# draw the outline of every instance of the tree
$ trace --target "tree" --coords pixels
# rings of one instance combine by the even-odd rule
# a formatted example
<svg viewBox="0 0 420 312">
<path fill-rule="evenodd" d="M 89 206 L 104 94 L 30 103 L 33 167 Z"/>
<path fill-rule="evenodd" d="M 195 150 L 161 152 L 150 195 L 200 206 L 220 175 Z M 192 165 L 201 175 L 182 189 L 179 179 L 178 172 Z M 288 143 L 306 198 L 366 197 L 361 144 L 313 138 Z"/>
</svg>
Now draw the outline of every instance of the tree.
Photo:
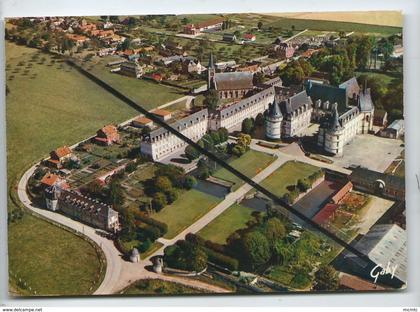
<svg viewBox="0 0 420 312">
<path fill-rule="evenodd" d="M 253 132 L 254 128 L 254 124 L 251 118 L 245 118 L 242 123 L 242 127 L 241 132 L 242 132 L 246 134 L 251 134 Z"/>
<path fill-rule="evenodd" d="M 211 131 L 210 134 L 210 136 L 215 146 L 216 145 L 217 145 L 221 143 L 221 141 L 220 137 L 219 132 L 215 131 Z"/>
<path fill-rule="evenodd" d="M 278 240 L 283 238 L 286 234 L 286 229 L 283 223 L 277 218 L 270 218 L 264 225 L 263 233 L 271 245 L 275 245 L 273 244 Z"/>
<path fill-rule="evenodd" d="M 326 265 L 319 268 L 319 269 L 315 274 L 315 279 L 316 283 L 314 287 L 314 289 L 319 290 L 337 290 L 339 285 L 338 276 L 338 275 L 334 268 L 330 265 Z"/>
<path fill-rule="evenodd" d="M 366 36 L 361 36 L 357 38 L 354 41 L 356 45 L 356 64 L 357 68 L 362 69 L 366 69 L 368 66 L 368 64 L 373 46 L 372 40 L 370 37 Z"/>
<path fill-rule="evenodd" d="M 262 21 L 259 21 L 257 25 L 257 28 L 260 29 L 264 26 L 263 25 Z"/>
<path fill-rule="evenodd" d="M 109 189 L 109 195 L 110 201 L 114 207 L 119 207 L 123 205 L 125 200 L 122 188 L 119 181 L 117 180 L 115 180 L 111 182 Z"/>
<path fill-rule="evenodd" d="M 185 154 L 188 159 L 192 160 L 197 159 L 200 155 L 201 154 L 198 150 L 193 147 L 189 145 L 188 145 L 185 150 Z"/>
<path fill-rule="evenodd" d="M 301 193 L 302 192 L 305 192 L 312 186 L 308 183 L 309 182 L 303 179 L 298 179 L 297 184 L 297 186 Z"/>
<path fill-rule="evenodd" d="M 168 190 L 165 193 L 167 199 L 167 203 L 170 204 L 174 202 L 178 197 L 178 193 L 176 189 L 172 188 Z"/>
<path fill-rule="evenodd" d="M 145 252 L 150 248 L 152 243 L 151 242 L 149 238 L 148 238 L 144 241 L 138 246 L 138 248 L 140 252 L 140 253 L 144 253 Z"/>
<path fill-rule="evenodd" d="M 158 212 L 159 211 L 167 204 L 167 200 L 165 194 L 161 192 L 157 192 L 153 197 L 151 204 L 153 209 Z"/>
<path fill-rule="evenodd" d="M 256 117 L 255 122 L 255 126 L 259 126 L 259 127 L 264 125 L 264 117 L 262 113 L 259 113 Z"/>
<path fill-rule="evenodd" d="M 170 179 L 166 176 L 157 176 L 155 179 L 154 183 L 154 187 L 157 192 L 166 192 L 172 189 L 172 184 Z"/>
<path fill-rule="evenodd" d="M 222 143 L 227 141 L 229 136 L 228 130 L 226 128 L 222 127 L 217 130 L 219 134 L 220 142 Z"/>
<path fill-rule="evenodd" d="M 250 135 L 241 133 L 238 137 L 237 142 L 239 144 L 245 147 L 248 147 L 251 143 L 252 139 Z"/>
<path fill-rule="evenodd" d="M 217 91 L 213 89 L 210 90 L 206 92 L 205 98 L 203 102 L 206 107 L 211 110 L 215 110 L 219 104 L 219 96 Z"/>
<path fill-rule="evenodd" d="M 192 189 L 197 183 L 197 179 L 196 181 L 195 177 L 189 175 L 185 178 L 184 183 L 184 188 L 188 189 L 186 190 Z"/>
<path fill-rule="evenodd" d="M 288 244 L 283 240 L 277 240 L 272 247 L 272 262 L 273 260 L 274 264 L 278 264 L 281 265 L 286 263 L 290 260 L 292 256 L 292 252 Z"/>
<path fill-rule="evenodd" d="M 183 270 L 194 271 L 198 272 L 203 270 L 207 265 L 207 255 L 204 251 L 200 245 L 184 240 L 180 240 L 174 245 L 164 248 L 164 261 L 169 267 Z"/>
<path fill-rule="evenodd" d="M 242 259 L 240 259 L 245 266 L 253 270 L 267 263 L 271 256 L 270 250 L 269 243 L 266 237 L 261 233 L 257 231 L 253 231 L 245 234 L 241 239 L 242 255 Z"/>
</svg>

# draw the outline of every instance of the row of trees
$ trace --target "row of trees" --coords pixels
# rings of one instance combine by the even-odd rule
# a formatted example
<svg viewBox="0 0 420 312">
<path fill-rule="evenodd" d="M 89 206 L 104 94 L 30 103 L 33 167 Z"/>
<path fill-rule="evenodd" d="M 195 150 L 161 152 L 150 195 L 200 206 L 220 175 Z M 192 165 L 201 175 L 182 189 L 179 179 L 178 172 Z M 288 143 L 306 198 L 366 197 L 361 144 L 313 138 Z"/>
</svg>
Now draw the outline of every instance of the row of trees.
<svg viewBox="0 0 420 312">
<path fill-rule="evenodd" d="M 241 132 L 245 134 L 249 134 L 250 135 L 254 133 L 257 127 L 260 127 L 264 125 L 264 117 L 262 113 L 259 113 L 254 120 L 254 118 L 247 118 L 243 120 L 241 128 Z"/>
</svg>

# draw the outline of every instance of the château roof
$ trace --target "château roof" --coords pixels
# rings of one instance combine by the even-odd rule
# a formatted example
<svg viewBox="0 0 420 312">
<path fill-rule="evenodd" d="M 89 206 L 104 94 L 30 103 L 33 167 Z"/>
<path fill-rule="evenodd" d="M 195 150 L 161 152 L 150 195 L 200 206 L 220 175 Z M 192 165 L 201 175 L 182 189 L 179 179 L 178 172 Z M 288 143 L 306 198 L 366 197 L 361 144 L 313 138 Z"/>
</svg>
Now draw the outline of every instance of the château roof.
<svg viewBox="0 0 420 312">
<path fill-rule="evenodd" d="M 216 90 L 222 91 L 225 90 L 232 90 L 253 89 L 253 72 L 229 72 L 227 73 L 216 73 L 214 80 Z"/>
<path fill-rule="evenodd" d="M 340 88 L 346 89 L 348 99 L 349 98 L 355 98 L 353 97 L 359 95 L 360 91 L 360 88 L 357 79 L 354 77 L 353 77 L 339 85 L 339 89 Z"/>
<path fill-rule="evenodd" d="M 315 102 L 320 99 L 323 103 L 328 101 L 330 104 L 337 103 L 338 105 L 338 111 L 341 112 L 346 111 L 348 102 L 346 89 L 324 84 L 309 82 L 307 85 L 307 91 L 313 102 Z"/>
<path fill-rule="evenodd" d="M 304 90 L 294 95 L 282 102 L 281 101 L 280 107 L 284 115 L 293 113 L 296 110 L 303 106 L 308 105 L 308 108 L 312 106 L 312 102 L 310 97 L 307 95 L 306 90 Z"/>
</svg>

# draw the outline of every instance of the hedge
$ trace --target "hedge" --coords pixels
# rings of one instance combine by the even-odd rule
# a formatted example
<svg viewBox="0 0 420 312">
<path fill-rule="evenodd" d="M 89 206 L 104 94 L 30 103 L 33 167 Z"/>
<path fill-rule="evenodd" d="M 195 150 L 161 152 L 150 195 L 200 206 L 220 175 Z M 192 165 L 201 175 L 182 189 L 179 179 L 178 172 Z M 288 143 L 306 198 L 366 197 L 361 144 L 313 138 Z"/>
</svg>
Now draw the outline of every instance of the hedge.
<svg viewBox="0 0 420 312">
<path fill-rule="evenodd" d="M 168 232 L 168 228 L 167 224 L 146 216 L 142 214 L 138 213 L 137 213 L 135 217 L 137 219 L 151 226 L 156 227 L 158 228 L 161 233 L 161 236 L 163 236 Z"/>
<path fill-rule="evenodd" d="M 238 260 L 234 259 L 235 258 L 230 257 L 206 247 L 202 247 L 206 253 L 208 257 L 208 261 L 228 269 L 231 271 L 235 271 L 238 270 L 239 263 Z"/>
</svg>

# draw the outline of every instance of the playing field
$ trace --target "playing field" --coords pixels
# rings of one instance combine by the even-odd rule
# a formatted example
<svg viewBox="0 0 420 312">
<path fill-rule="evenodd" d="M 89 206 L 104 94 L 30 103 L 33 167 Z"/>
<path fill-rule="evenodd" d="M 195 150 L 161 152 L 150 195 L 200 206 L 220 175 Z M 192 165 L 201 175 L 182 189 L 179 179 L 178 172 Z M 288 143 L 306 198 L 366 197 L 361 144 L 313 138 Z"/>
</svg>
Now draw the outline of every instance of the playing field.
<svg viewBox="0 0 420 312">
<path fill-rule="evenodd" d="M 152 215 L 152 218 L 165 223 L 168 225 L 168 233 L 163 237 L 170 239 L 192 224 L 217 205 L 220 200 L 216 197 L 204 193 L 193 189 L 192 189 L 181 194 L 175 202 L 165 207 L 157 213 Z"/>
<path fill-rule="evenodd" d="M 228 163 L 234 168 L 247 176 L 247 177 L 252 178 L 274 161 L 274 157 L 268 154 L 252 150 L 248 150 L 245 154 L 238 158 L 234 157 L 236 158 Z M 234 184 L 232 190 L 237 190 L 242 184 L 243 186 L 243 181 L 224 168 L 221 168 L 212 175 L 218 178 L 235 183 Z"/>
<path fill-rule="evenodd" d="M 276 195 L 280 197 L 284 195 L 288 191 L 287 186 L 291 185 L 295 185 L 299 179 L 303 179 L 320 170 L 320 168 L 305 163 L 294 161 L 288 161 L 261 182 L 261 186 L 265 188 Z"/>
<path fill-rule="evenodd" d="M 8 186 L 12 196 L 16 198 L 15 189 L 19 178 L 30 165 L 45 156 L 53 149 L 62 145 L 71 145 L 94 134 L 103 125 L 113 122 L 120 122 L 136 115 L 135 111 L 59 60 L 49 55 L 36 50 L 6 42 L 6 81 L 8 92 L 6 99 L 8 171 Z M 9 224 L 9 254 L 12 271 L 21 272 L 23 280 L 42 282 L 47 281 L 39 290 L 39 294 L 76 294 L 89 293 L 85 285 L 92 285 L 98 279 L 91 274 L 86 274 L 77 281 L 74 271 L 86 272 L 99 269 L 99 262 L 90 256 L 96 251 L 88 244 L 76 236 L 49 224 L 37 218 L 28 216 L 24 220 Z M 70 252 L 62 246 L 71 246 L 71 250 L 80 250 L 84 253 Z M 12 210 L 15 206 L 8 196 L 8 209 Z"/>
<path fill-rule="evenodd" d="M 225 244 L 228 237 L 234 232 L 239 229 L 245 228 L 247 227 L 246 223 L 253 218 L 252 213 L 254 210 L 248 207 L 243 206 L 236 204 L 234 204 L 226 210 L 220 215 L 205 227 L 197 233 L 198 235 L 204 239 L 213 241 L 213 242 L 221 244 Z"/>
</svg>

